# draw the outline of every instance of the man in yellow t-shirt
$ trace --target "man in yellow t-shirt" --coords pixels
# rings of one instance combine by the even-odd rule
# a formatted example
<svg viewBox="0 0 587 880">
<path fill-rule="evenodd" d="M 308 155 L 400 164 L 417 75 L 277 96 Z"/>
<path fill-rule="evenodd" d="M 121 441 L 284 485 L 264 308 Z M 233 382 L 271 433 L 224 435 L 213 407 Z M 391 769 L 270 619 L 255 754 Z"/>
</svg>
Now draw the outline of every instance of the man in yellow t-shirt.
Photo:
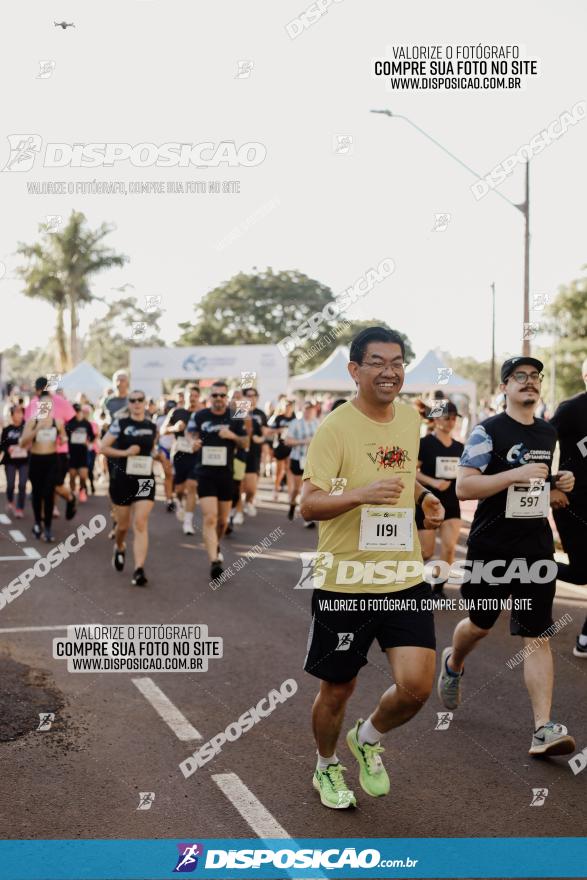
<svg viewBox="0 0 587 880">
<path fill-rule="evenodd" d="M 408 721 L 421 709 L 432 689 L 435 667 L 435 640 L 430 584 L 422 582 L 422 559 L 415 522 L 415 505 L 421 506 L 426 528 L 438 528 L 445 514 L 439 500 L 416 481 L 420 419 L 415 409 L 396 400 L 404 381 L 404 344 L 400 335 L 381 326 L 365 329 L 351 342 L 349 372 L 357 386 L 357 396 L 326 417 L 311 442 L 305 466 L 301 508 L 303 519 L 319 522 L 319 540 L 314 573 L 311 627 L 304 670 L 322 680 L 313 708 L 313 727 L 318 749 L 318 764 L 312 781 L 325 806 L 338 809 L 357 805 L 355 796 L 347 786 L 335 751 L 347 702 L 355 688 L 358 672 L 367 662 L 367 653 L 375 638 L 387 655 L 395 682 L 384 694 L 368 720 L 359 719 L 347 734 L 347 744 L 359 764 L 361 788 L 374 798 L 389 793 L 389 778 L 381 760 L 380 736 Z"/>
</svg>

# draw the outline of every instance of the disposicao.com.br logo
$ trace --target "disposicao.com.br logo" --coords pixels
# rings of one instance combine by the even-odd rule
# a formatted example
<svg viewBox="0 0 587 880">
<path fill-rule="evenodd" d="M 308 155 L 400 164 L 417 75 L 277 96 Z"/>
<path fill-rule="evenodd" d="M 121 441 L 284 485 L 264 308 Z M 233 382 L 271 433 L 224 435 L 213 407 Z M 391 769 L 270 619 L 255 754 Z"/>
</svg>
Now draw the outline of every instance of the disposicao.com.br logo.
<svg viewBox="0 0 587 880">
<path fill-rule="evenodd" d="M 409 857 L 400 859 L 382 859 L 378 849 L 357 849 L 353 847 L 305 848 L 296 849 L 283 847 L 275 850 L 265 848 L 243 849 L 208 849 L 204 869 L 259 869 L 264 867 L 282 869 L 366 869 L 378 867 L 415 867 L 418 861 Z"/>
<path fill-rule="evenodd" d="M 247 142 L 238 146 L 234 141 L 208 142 L 170 142 L 159 144 L 144 142 L 136 144 L 120 143 L 47 143 L 43 150 L 43 140 L 38 134 L 11 134 L 7 136 L 11 153 L 1 171 L 31 171 L 35 164 L 48 168 L 86 168 L 111 167 L 119 163 L 128 162 L 135 167 L 171 167 L 186 168 L 192 166 L 202 168 L 215 168 L 225 165 L 231 167 L 253 167 L 261 164 L 266 157 L 267 151 L 265 145 L 258 142 Z"/>
</svg>

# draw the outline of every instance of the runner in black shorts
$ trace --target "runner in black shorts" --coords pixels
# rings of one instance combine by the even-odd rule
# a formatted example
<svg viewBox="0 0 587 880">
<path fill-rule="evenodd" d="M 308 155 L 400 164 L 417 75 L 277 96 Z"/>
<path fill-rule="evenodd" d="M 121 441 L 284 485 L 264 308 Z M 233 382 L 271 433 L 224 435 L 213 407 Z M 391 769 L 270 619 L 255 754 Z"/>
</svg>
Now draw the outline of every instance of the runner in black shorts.
<svg viewBox="0 0 587 880">
<path fill-rule="evenodd" d="M 148 520 L 154 504 L 155 492 L 155 480 L 153 474 L 153 462 L 157 433 L 156 424 L 145 414 L 145 395 L 143 391 L 137 390 L 130 392 L 128 400 L 130 416 L 115 419 L 108 429 L 101 446 L 101 451 L 110 461 L 110 481 L 109 494 L 115 509 L 116 526 L 113 564 L 116 571 L 122 571 L 125 563 L 126 536 L 131 524 L 131 514 L 134 508 L 133 529 L 133 551 L 135 568 L 131 583 L 136 586 L 146 586 L 147 580 L 144 569 L 148 548 Z"/>
<path fill-rule="evenodd" d="M 434 431 L 421 439 L 420 444 L 418 467 L 418 479 L 421 484 L 433 490 L 441 502 L 445 510 L 445 518 L 438 531 L 440 539 L 440 559 L 450 567 L 454 561 L 456 547 L 461 529 L 460 507 L 455 488 L 458 463 L 464 448 L 463 444 L 452 437 L 458 414 L 457 408 L 452 402 L 448 401 L 441 416 L 434 419 Z M 424 563 L 433 557 L 436 535 L 435 531 L 422 529 L 418 532 Z M 439 576 L 435 581 L 433 592 L 438 599 L 445 598 L 443 587 L 446 582 Z"/>
<path fill-rule="evenodd" d="M 244 513 L 250 516 L 256 516 L 255 498 L 261 466 L 262 452 L 262 447 L 267 434 L 267 418 L 263 410 L 258 407 L 258 391 L 254 388 L 250 387 L 243 390 L 244 396 L 250 403 L 249 416 L 252 423 L 252 430 L 247 458 L 245 475 L 242 488 L 245 494 Z"/>
<path fill-rule="evenodd" d="M 79 501 L 84 504 L 87 500 L 88 458 L 89 445 L 95 440 L 94 431 L 90 423 L 83 415 L 81 405 L 77 403 L 73 405 L 76 415 L 64 425 L 67 436 L 69 449 L 68 464 L 70 489 L 75 495 L 76 487 L 76 480 L 79 476 L 80 487 L 79 492 Z"/>
<path fill-rule="evenodd" d="M 474 428 L 467 442 L 460 464 L 457 480 L 457 496 L 462 499 L 479 499 L 468 541 L 469 580 L 462 585 L 462 597 L 471 602 L 470 615 L 456 626 L 451 646 L 443 650 L 437 692 L 445 707 L 452 710 L 458 708 L 465 658 L 490 631 L 501 611 L 501 600 L 512 599 L 510 633 L 524 638 L 524 678 L 534 714 L 534 730 L 529 755 L 558 755 L 573 752 L 576 744 L 563 725 L 553 722 L 550 717 L 553 686 L 553 665 L 549 639 L 556 582 L 557 566 L 553 559 L 553 536 L 548 520 L 551 487 L 566 491 L 573 489 L 574 477 L 570 471 L 562 471 L 551 477 L 551 464 L 557 438 L 555 429 L 545 421 L 533 416 L 539 402 L 543 364 L 535 358 L 521 356 L 507 359 L 501 367 L 501 390 L 506 394 L 506 411 L 490 418 Z"/>
<path fill-rule="evenodd" d="M 573 490 L 568 496 L 564 493 L 554 493 L 552 504 L 556 526 L 564 549 L 568 556 L 568 564 L 558 563 L 558 578 L 567 582 L 582 585 L 587 583 L 587 568 L 583 554 L 587 538 L 587 390 L 560 403 L 551 421 L 558 432 L 560 448 L 560 462 L 562 467 L 569 468 L 574 473 L 576 480 Z M 575 657 L 587 659 L 587 617 L 586 617 L 572 653 Z M 587 358 L 582 365 L 582 377 L 587 389 Z"/>
<path fill-rule="evenodd" d="M 191 385 L 186 389 L 187 401 L 187 407 L 176 407 L 168 415 L 161 429 L 161 435 L 172 435 L 174 439 L 172 455 L 175 489 L 178 501 L 178 518 L 183 524 L 183 534 L 194 535 L 193 521 L 197 497 L 197 484 L 193 477 L 194 468 L 197 462 L 197 454 L 193 447 L 193 442 L 190 431 L 187 427 L 190 419 L 203 408 L 200 402 L 200 388 L 195 385 Z"/>
<path fill-rule="evenodd" d="M 293 400 L 283 400 L 279 410 L 271 419 L 268 424 L 270 436 L 273 438 L 273 453 L 276 464 L 273 497 L 273 501 L 278 501 L 282 482 L 286 479 L 287 471 L 288 459 L 290 455 L 291 449 L 284 441 L 289 424 L 296 419 Z"/>
<path fill-rule="evenodd" d="M 211 578 L 215 579 L 222 573 L 220 541 L 225 532 L 233 495 L 233 459 L 236 448 L 247 448 L 248 438 L 242 419 L 234 419 L 228 407 L 228 389 L 226 383 L 218 381 L 212 385 L 210 399 L 211 406 L 196 413 L 190 420 L 189 428 L 200 448 L 198 460 L 192 475 L 198 484 L 198 492 L 203 519 L 203 535 L 204 543 L 211 565 Z"/>
<path fill-rule="evenodd" d="M 347 787 L 336 750 L 347 702 L 355 689 L 358 671 L 365 665 L 371 644 L 377 640 L 392 670 L 395 683 L 387 689 L 368 720 L 358 719 L 348 733 L 345 741 L 358 763 L 361 788 L 372 798 L 388 794 L 390 785 L 382 760 L 381 736 L 409 721 L 424 705 L 434 684 L 435 642 L 430 585 L 422 583 L 422 561 L 414 520 L 414 505 L 422 504 L 426 525 L 439 526 L 444 513 L 440 501 L 416 482 L 420 419 L 414 408 L 396 400 L 403 384 L 405 351 L 402 336 L 386 328 L 376 327 L 361 331 L 351 344 L 349 371 L 358 389 L 357 397 L 326 416 L 310 442 L 305 464 L 301 511 L 305 520 L 319 522 L 319 540 L 313 573 L 312 620 L 304 669 L 321 680 L 312 718 L 319 760 L 312 780 L 324 806 L 340 810 L 357 804 L 354 793 Z"/>
</svg>

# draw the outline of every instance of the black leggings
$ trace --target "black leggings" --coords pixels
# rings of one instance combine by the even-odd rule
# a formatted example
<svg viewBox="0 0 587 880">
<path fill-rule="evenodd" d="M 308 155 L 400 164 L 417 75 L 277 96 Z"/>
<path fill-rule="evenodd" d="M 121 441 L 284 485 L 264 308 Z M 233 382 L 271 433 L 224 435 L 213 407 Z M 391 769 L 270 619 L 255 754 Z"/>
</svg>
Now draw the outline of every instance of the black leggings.
<svg viewBox="0 0 587 880">
<path fill-rule="evenodd" d="M 43 521 L 46 528 L 50 529 L 52 522 L 55 486 L 57 481 L 57 453 L 47 454 L 48 455 L 31 454 L 29 472 L 29 478 L 32 488 L 32 503 L 35 521 L 38 525 Z"/>
<path fill-rule="evenodd" d="M 583 506 L 577 506 L 575 502 L 571 501 L 570 507 L 553 511 L 554 518 L 564 551 L 568 554 L 569 564 L 558 563 L 558 577 L 568 583 L 583 585 L 587 583 L 587 567 L 584 556 L 585 538 L 585 530 L 587 522 L 587 508 Z M 582 627 L 582 634 L 587 636 L 587 616 Z"/>
</svg>

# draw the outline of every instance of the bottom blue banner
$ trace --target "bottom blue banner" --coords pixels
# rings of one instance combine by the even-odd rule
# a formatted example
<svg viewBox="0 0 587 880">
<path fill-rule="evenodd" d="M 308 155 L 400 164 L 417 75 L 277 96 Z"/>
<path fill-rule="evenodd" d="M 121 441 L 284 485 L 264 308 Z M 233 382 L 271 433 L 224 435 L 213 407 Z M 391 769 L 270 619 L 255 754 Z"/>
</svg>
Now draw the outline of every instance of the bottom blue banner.
<svg viewBox="0 0 587 880">
<path fill-rule="evenodd" d="M 334 839 L 262 840 L 256 839 L 158 840 L 34 840 L 0 841 L 0 877 L 4 880 L 156 880 L 187 874 L 203 878 L 214 877 L 220 880 L 235 878 L 356 878 L 503 878 L 585 878 L 587 874 L 587 838 L 522 838 Z"/>
</svg>

